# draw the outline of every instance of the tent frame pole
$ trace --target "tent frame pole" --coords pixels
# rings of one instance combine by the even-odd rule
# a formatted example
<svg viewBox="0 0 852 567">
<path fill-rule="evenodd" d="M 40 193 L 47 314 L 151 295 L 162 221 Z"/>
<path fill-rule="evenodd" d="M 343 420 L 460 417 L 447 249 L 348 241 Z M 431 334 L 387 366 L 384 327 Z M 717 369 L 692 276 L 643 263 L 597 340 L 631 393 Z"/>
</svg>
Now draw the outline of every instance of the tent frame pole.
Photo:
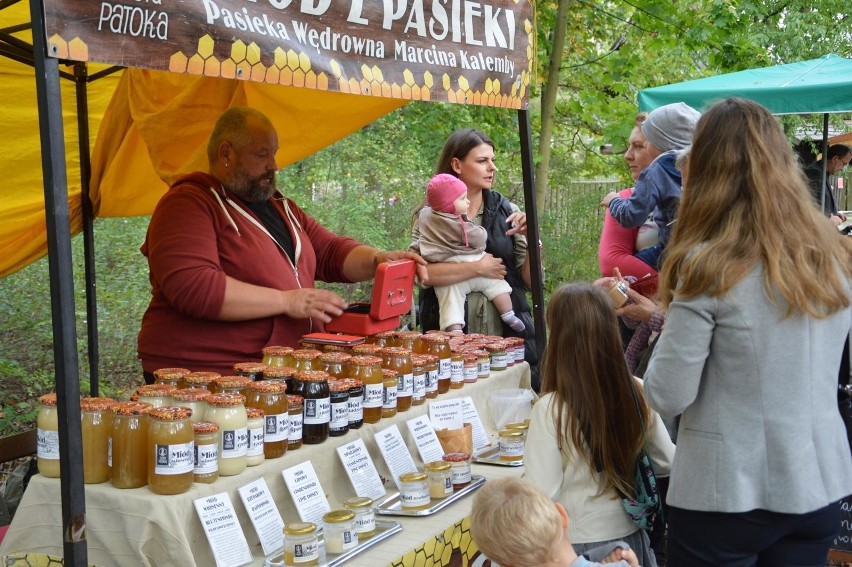
<svg viewBox="0 0 852 567">
<path fill-rule="evenodd" d="M 822 188 L 821 193 L 820 211 L 824 212 L 825 208 L 827 181 L 827 163 L 828 141 L 829 119 L 829 114 L 824 112 L 823 119 L 823 131 L 822 154 L 822 166 L 821 177 L 822 181 L 821 188 Z"/>
<path fill-rule="evenodd" d="M 60 485 L 62 507 L 64 564 L 68 567 L 85 567 L 87 563 L 87 546 L 85 538 L 85 501 L 82 454 L 81 415 L 79 400 L 79 377 L 76 344 L 76 318 L 74 300 L 70 218 L 69 213 L 62 108 L 58 60 L 48 56 L 42 0 L 30 0 L 33 36 L 33 48 L 37 94 L 48 243 L 48 250 L 57 405 L 59 419 Z"/>
<path fill-rule="evenodd" d="M 540 238 L 535 190 L 534 167 L 531 137 L 531 129 L 529 111 L 525 109 L 519 109 L 518 116 L 525 206 L 527 217 L 527 236 L 533 304 L 533 311 L 538 359 L 540 365 L 542 361 L 546 338 L 546 330 L 544 314 L 544 300 L 543 273 L 541 257 Z"/>
</svg>

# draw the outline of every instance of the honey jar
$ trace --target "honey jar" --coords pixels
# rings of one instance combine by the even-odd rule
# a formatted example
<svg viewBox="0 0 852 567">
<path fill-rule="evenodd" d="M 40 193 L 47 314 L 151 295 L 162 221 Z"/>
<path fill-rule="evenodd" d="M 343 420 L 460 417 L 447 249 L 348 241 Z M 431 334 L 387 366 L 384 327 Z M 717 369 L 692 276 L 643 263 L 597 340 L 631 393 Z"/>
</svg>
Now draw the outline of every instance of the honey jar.
<svg viewBox="0 0 852 567">
<path fill-rule="evenodd" d="M 349 431 L 349 384 L 344 380 L 329 380 L 331 412 L 329 427 L 329 436 L 335 437 L 344 435 Z"/>
<path fill-rule="evenodd" d="M 215 372 L 191 372 L 184 377 L 185 386 L 189 388 L 202 388 L 206 389 L 212 393 L 215 387 L 215 380 L 221 375 Z"/>
<path fill-rule="evenodd" d="M 402 508 L 408 510 L 416 510 L 428 508 L 430 505 L 430 491 L 426 473 L 417 471 L 400 474 L 399 478 L 399 485 L 400 489 L 399 493 Z"/>
<path fill-rule="evenodd" d="M 207 400 L 206 420 L 215 423 L 219 426 L 219 476 L 229 476 L 239 474 L 245 470 L 248 445 L 247 414 L 244 405 L 245 397 L 239 394 L 231 393 L 218 393 L 210 396 Z"/>
<path fill-rule="evenodd" d="M 322 371 L 302 371 L 297 373 L 296 378 L 304 385 L 302 394 L 304 407 L 303 414 L 302 435 L 304 444 L 316 444 L 324 442 L 329 436 L 331 413 L 330 394 L 328 380 L 328 374 Z"/>
<path fill-rule="evenodd" d="M 504 429 L 499 434 L 499 460 L 504 461 L 518 461 L 523 460 L 524 450 L 524 431 L 519 429 Z"/>
<path fill-rule="evenodd" d="M 348 367 L 347 363 L 352 356 L 344 352 L 324 352 L 318 356 L 319 369 L 324 371 L 334 378 L 345 378 L 348 374 Z"/>
<path fill-rule="evenodd" d="M 397 412 L 397 397 L 399 377 L 397 371 L 388 369 L 382 369 L 383 381 L 383 391 L 382 418 L 389 418 L 395 416 Z"/>
<path fill-rule="evenodd" d="M 381 352 L 383 369 L 388 369 L 396 371 L 398 375 L 398 385 L 396 397 L 396 412 L 402 412 L 407 411 L 412 406 L 413 384 L 413 370 L 411 354 L 410 350 L 400 347 L 386 347 Z"/>
<path fill-rule="evenodd" d="M 268 367 L 284 367 L 292 365 L 292 360 L 287 357 L 294 349 L 290 347 L 270 345 L 272 346 L 267 346 L 262 349 L 262 363 Z"/>
<path fill-rule="evenodd" d="M 364 385 L 362 381 L 354 378 L 347 378 L 346 382 L 349 386 L 348 411 L 348 423 L 349 429 L 357 429 L 363 426 L 363 411 Z"/>
<path fill-rule="evenodd" d="M 376 423 L 382 418 L 383 392 L 384 384 L 381 366 L 381 358 L 368 355 L 357 355 L 349 359 L 349 377 L 362 381 L 364 386 L 363 419 L 364 423 Z"/>
<path fill-rule="evenodd" d="M 454 490 L 457 490 L 466 486 L 471 482 L 472 478 L 471 473 L 470 454 L 462 452 L 444 454 L 442 460 L 448 462 L 451 466 L 451 478 Z"/>
<path fill-rule="evenodd" d="M 216 389 L 216 393 L 221 393 L 238 394 L 246 397 L 248 392 L 248 387 L 251 382 L 252 384 L 252 379 L 244 376 L 238 376 L 230 375 L 228 376 L 221 376 L 215 380 Z"/>
<path fill-rule="evenodd" d="M 58 421 L 57 398 L 55 392 L 42 395 L 39 399 L 40 407 L 37 417 L 37 461 L 39 472 L 42 476 L 50 478 L 59 478 L 60 474 Z"/>
<path fill-rule="evenodd" d="M 194 482 L 207 484 L 215 482 L 219 478 L 218 467 L 218 450 L 219 428 L 217 424 L 210 422 L 198 422 L 193 424 L 194 438 L 194 459 L 193 478 Z"/>
<path fill-rule="evenodd" d="M 112 429 L 112 415 L 111 408 L 116 402 L 110 398 L 89 397 L 81 399 L 80 406 L 82 417 L 81 425 L 83 460 L 84 484 L 95 484 L 109 481 L 111 474 L 109 463 L 109 455 L 110 437 Z"/>
<path fill-rule="evenodd" d="M 412 357 L 412 405 L 420 405 L 425 403 L 426 393 L 426 358 L 422 355 L 413 354 Z"/>
<path fill-rule="evenodd" d="M 294 522 L 285 525 L 284 530 L 284 561 L 286 566 L 314 566 L 319 564 L 319 546 L 316 525 L 309 522 Z"/>
<path fill-rule="evenodd" d="M 429 483 L 430 497 L 436 499 L 443 498 L 453 493 L 453 486 L 451 476 L 451 464 L 442 460 L 427 463 L 424 467 L 429 479 Z"/>
<path fill-rule="evenodd" d="M 290 420 L 288 402 L 286 392 L 286 384 L 282 382 L 263 380 L 250 384 L 248 398 L 246 402 L 246 407 L 261 409 L 265 412 L 264 425 L 264 454 L 266 459 L 276 458 L 284 455 L 287 449 L 290 430 Z"/>
<path fill-rule="evenodd" d="M 267 367 L 266 364 L 254 362 L 242 362 L 233 364 L 233 371 L 235 375 L 249 378 L 254 381 L 263 379 L 263 373 Z"/>
<path fill-rule="evenodd" d="M 165 384 L 173 386 L 178 389 L 186 387 L 185 376 L 189 374 L 190 370 L 183 368 L 162 368 L 156 370 L 153 372 L 155 380 L 154 381 L 155 384 Z"/>
<path fill-rule="evenodd" d="M 171 403 L 170 393 L 178 388 L 169 384 L 150 384 L 141 386 L 137 389 L 133 401 L 140 401 L 149 403 L 154 407 L 162 407 Z"/>
<path fill-rule="evenodd" d="M 158 408 L 153 408 L 149 411 L 148 458 L 148 484 L 151 491 L 157 494 L 167 495 L 183 493 L 191 487 L 193 482 L 194 456 L 194 434 L 193 427 L 189 419 L 190 409 L 170 405 Z"/>
<path fill-rule="evenodd" d="M 305 371 L 306 370 L 319 370 L 319 363 L 317 360 L 321 352 L 314 349 L 299 349 L 292 351 L 289 355 L 293 362 L 293 367 L 297 370 Z"/>
<path fill-rule="evenodd" d="M 359 541 L 363 541 L 374 535 L 376 531 L 376 527 L 375 514 L 372 507 L 373 500 L 368 497 L 356 497 L 347 498 L 343 503 L 344 507 L 354 512 L 355 516 L 355 530 Z"/>
<path fill-rule="evenodd" d="M 256 408 L 246 408 L 247 420 L 248 446 L 246 456 L 246 466 L 256 466 L 260 464 L 265 460 L 264 451 L 264 410 Z"/>
<path fill-rule="evenodd" d="M 206 400 L 212 394 L 205 388 L 185 388 L 174 390 L 170 393 L 171 405 L 189 408 L 192 412 L 190 419 L 192 423 L 203 421 L 207 405 Z"/>
<path fill-rule="evenodd" d="M 326 553 L 331 554 L 338 555 L 352 549 L 358 545 L 358 539 L 355 529 L 355 514 L 352 510 L 333 510 L 323 515 L 323 535 Z"/>
<path fill-rule="evenodd" d="M 141 487 L 147 485 L 147 473 L 148 455 L 147 440 L 149 425 L 148 411 L 154 407 L 145 402 L 137 402 L 130 401 L 118 403 L 112 406 L 112 425 L 110 439 L 110 454 L 111 480 L 113 486 L 120 489 Z"/>
<path fill-rule="evenodd" d="M 288 439 L 288 450 L 292 450 L 300 448 L 303 443 L 303 397 L 296 395 L 287 395 L 288 401 L 288 408 L 290 428 Z"/>
</svg>

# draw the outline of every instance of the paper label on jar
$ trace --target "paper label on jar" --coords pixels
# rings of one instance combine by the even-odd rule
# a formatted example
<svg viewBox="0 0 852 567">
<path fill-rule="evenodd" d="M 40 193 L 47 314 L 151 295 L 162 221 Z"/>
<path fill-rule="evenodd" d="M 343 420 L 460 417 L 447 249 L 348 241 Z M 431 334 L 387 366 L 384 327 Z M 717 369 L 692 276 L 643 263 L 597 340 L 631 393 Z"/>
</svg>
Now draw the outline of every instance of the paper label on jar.
<svg viewBox="0 0 852 567">
<path fill-rule="evenodd" d="M 248 430 L 246 427 L 234 430 L 222 430 L 222 446 L 223 446 L 221 458 L 225 459 L 242 457 L 247 455 L 248 445 Z"/>
<path fill-rule="evenodd" d="M 426 386 L 426 373 L 413 375 L 412 382 L 413 380 L 413 387 L 412 392 L 414 400 L 419 400 L 425 396 Z"/>
<path fill-rule="evenodd" d="M 194 466 L 194 474 L 210 474 L 218 471 L 218 444 L 195 445 Z"/>
<path fill-rule="evenodd" d="M 310 562 L 319 559 L 319 546 L 317 538 L 303 543 L 298 543 L 294 544 L 293 551 L 294 563 L 298 565 L 298 564 Z"/>
<path fill-rule="evenodd" d="M 365 392 L 364 398 L 363 407 L 368 408 L 382 407 L 384 387 L 380 382 L 379 384 L 365 384 L 364 388 Z"/>
<path fill-rule="evenodd" d="M 439 360 L 438 379 L 448 379 L 451 375 L 451 366 L 452 362 L 451 358 L 443 358 Z"/>
<path fill-rule="evenodd" d="M 490 359 L 478 361 L 478 373 L 479 377 L 487 377 L 490 373 Z"/>
<path fill-rule="evenodd" d="M 355 528 L 356 534 L 367 533 L 371 533 L 376 529 L 375 516 L 374 512 L 371 509 L 369 512 L 361 514 L 356 513 L 355 522 Z"/>
<path fill-rule="evenodd" d="M 499 452 L 501 456 L 510 457 L 524 456 L 524 441 L 512 441 L 501 439 L 499 441 Z"/>
<path fill-rule="evenodd" d="M 491 367 L 497 369 L 505 369 L 508 364 L 508 358 L 505 352 L 502 354 L 496 354 L 492 355 L 491 360 Z"/>
<path fill-rule="evenodd" d="M 331 404 L 331 417 L 330 428 L 338 430 L 348 428 L 349 418 L 349 406 L 348 401 Z"/>
<path fill-rule="evenodd" d="M 193 471 L 194 465 L 194 442 L 191 441 L 187 443 L 170 445 L 162 444 L 155 444 L 155 462 L 154 473 L 160 475 L 171 475 L 184 474 Z"/>
<path fill-rule="evenodd" d="M 462 463 L 458 465 L 452 462 L 451 473 L 452 484 L 455 485 L 466 484 L 471 482 L 471 469 L 469 463 Z"/>
<path fill-rule="evenodd" d="M 473 365 L 471 366 L 464 366 L 464 382 L 474 382 L 478 379 L 477 365 Z"/>
<path fill-rule="evenodd" d="M 414 382 L 413 374 L 409 373 L 410 374 L 403 374 L 399 376 L 397 395 L 398 397 L 402 397 L 411 396 L 413 392 Z"/>
<path fill-rule="evenodd" d="M 288 440 L 290 429 L 290 419 L 288 413 L 265 415 L 265 430 L 264 428 L 265 441 L 270 442 L 278 442 Z"/>
<path fill-rule="evenodd" d="M 400 492 L 400 500 L 403 508 L 411 508 L 423 506 L 429 504 L 431 498 L 428 485 L 424 482 L 421 487 L 419 484 L 416 488 L 404 490 Z"/>
<path fill-rule="evenodd" d="M 350 397 L 348 401 L 348 422 L 351 423 L 363 421 L 363 415 L 362 398 L 354 398 Z"/>
<path fill-rule="evenodd" d="M 43 459 L 50 459 L 59 460 L 59 438 L 58 431 L 54 430 L 47 430 L 38 428 L 37 433 L 37 457 Z"/>
<path fill-rule="evenodd" d="M 331 408 L 330 397 L 315 399 L 304 399 L 304 424 L 308 424 L 312 425 L 329 423 L 331 418 Z"/>
<path fill-rule="evenodd" d="M 463 382 L 464 378 L 464 365 L 463 361 L 451 361 L 451 373 L 450 378 L 452 383 Z"/>
<path fill-rule="evenodd" d="M 514 354 L 514 358 L 516 362 L 523 362 L 524 360 L 525 350 L 525 346 L 523 345 L 519 345 L 515 350 Z"/>
<path fill-rule="evenodd" d="M 109 467 L 112 467 L 112 438 L 111 436 L 107 438 L 109 439 L 108 440 L 107 462 L 107 463 Z"/>
<path fill-rule="evenodd" d="M 290 426 L 290 430 L 288 439 L 291 441 L 298 441 L 302 439 L 302 427 L 303 425 L 302 414 L 298 414 L 296 415 L 290 415 L 290 421 L 289 419 Z"/>
<path fill-rule="evenodd" d="M 427 371 L 426 375 L 426 379 L 425 386 L 426 392 L 433 392 L 437 390 L 437 383 L 439 376 L 439 371 Z"/>
<path fill-rule="evenodd" d="M 388 408 L 388 409 L 397 407 L 397 388 L 384 388 L 383 393 L 384 393 L 383 400 L 383 408 Z"/>
<path fill-rule="evenodd" d="M 247 456 L 256 456 L 264 454 L 264 428 L 260 427 L 258 428 L 248 429 L 248 436 L 249 442 L 247 450 Z"/>
</svg>

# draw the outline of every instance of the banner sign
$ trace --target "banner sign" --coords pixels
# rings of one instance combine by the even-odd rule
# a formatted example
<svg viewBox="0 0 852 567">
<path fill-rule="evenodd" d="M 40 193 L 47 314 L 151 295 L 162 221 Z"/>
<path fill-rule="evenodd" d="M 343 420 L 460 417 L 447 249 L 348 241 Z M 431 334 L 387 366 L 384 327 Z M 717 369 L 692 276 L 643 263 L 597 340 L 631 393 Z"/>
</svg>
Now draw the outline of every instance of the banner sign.
<svg viewBox="0 0 852 567">
<path fill-rule="evenodd" d="M 318 89 L 347 93 L 415 100 L 432 100 L 515 108 L 527 107 L 531 75 L 534 71 L 535 31 L 532 0 L 52 0 L 44 2 L 49 52 L 53 57 Z"/>
</svg>

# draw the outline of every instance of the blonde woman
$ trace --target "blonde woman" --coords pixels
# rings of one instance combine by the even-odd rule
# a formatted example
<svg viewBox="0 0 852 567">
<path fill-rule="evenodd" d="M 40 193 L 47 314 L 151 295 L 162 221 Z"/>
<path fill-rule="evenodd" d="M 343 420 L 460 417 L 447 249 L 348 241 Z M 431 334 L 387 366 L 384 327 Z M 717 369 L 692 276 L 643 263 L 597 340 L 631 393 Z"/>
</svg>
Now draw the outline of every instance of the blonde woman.
<svg viewBox="0 0 852 567">
<path fill-rule="evenodd" d="M 697 126 L 689 160 L 689 186 L 683 195 L 660 283 L 662 301 L 668 308 L 668 319 L 644 378 L 648 403 L 664 417 L 682 413 L 667 500 L 670 507 L 668 561 L 670 566 L 825 566 L 828 547 L 840 527 L 839 500 L 852 492 L 852 458 L 837 403 L 837 378 L 843 346 L 852 325 L 850 298 L 852 244 L 823 219 L 812 201 L 807 184 L 777 120 L 760 104 L 740 99 L 726 99 L 704 113 Z"/>
</svg>

